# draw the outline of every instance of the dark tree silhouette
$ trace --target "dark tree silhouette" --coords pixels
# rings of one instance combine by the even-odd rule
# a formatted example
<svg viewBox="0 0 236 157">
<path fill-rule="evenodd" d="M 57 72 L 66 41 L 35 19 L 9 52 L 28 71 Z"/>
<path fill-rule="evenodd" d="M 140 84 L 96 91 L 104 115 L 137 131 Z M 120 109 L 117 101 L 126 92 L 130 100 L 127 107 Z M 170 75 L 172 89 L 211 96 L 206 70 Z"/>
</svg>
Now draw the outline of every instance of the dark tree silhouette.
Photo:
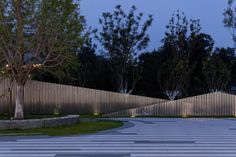
<svg viewBox="0 0 236 157">
<path fill-rule="evenodd" d="M 137 58 L 138 54 L 147 47 L 150 39 L 148 34 L 146 33 L 148 28 L 151 26 L 153 19 L 151 15 L 149 15 L 148 19 L 142 23 L 143 19 L 143 14 L 139 13 L 137 16 L 135 12 L 137 7 L 133 6 L 129 12 L 130 13 L 125 13 L 122 9 L 120 5 L 118 5 L 113 13 L 103 13 L 102 18 L 99 23 L 102 25 L 102 30 L 96 37 L 103 47 L 104 53 L 109 61 L 110 69 L 112 73 L 112 79 L 116 88 L 118 92 L 127 93 L 132 93 L 134 89 L 139 78 L 139 72 Z"/>
</svg>

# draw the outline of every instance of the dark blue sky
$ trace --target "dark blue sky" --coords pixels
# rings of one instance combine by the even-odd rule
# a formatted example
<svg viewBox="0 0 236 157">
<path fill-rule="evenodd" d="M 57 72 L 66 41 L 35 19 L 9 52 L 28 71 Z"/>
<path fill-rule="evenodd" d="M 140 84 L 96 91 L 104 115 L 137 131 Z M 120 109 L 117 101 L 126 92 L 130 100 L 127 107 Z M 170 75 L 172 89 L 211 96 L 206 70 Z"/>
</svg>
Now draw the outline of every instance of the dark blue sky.
<svg viewBox="0 0 236 157">
<path fill-rule="evenodd" d="M 124 9 L 128 11 L 132 5 L 136 5 L 138 9 L 137 13 L 138 12 L 143 12 L 146 16 L 151 13 L 154 17 L 154 22 L 149 31 L 151 42 L 148 49 L 151 50 L 160 46 L 160 40 L 164 37 L 165 27 L 167 25 L 169 20 L 174 12 L 179 9 L 181 11 L 185 12 L 186 16 L 193 19 L 199 19 L 202 26 L 202 32 L 210 34 L 215 41 L 215 46 L 220 47 L 233 47 L 233 43 L 230 35 L 227 29 L 223 25 L 222 21 L 223 17 L 222 13 L 227 6 L 227 0 L 81 0 L 81 13 L 85 16 L 87 21 L 87 25 L 95 28 L 99 28 L 99 24 L 98 20 L 103 12 L 113 11 L 115 6 L 118 4 L 122 5 Z"/>
</svg>

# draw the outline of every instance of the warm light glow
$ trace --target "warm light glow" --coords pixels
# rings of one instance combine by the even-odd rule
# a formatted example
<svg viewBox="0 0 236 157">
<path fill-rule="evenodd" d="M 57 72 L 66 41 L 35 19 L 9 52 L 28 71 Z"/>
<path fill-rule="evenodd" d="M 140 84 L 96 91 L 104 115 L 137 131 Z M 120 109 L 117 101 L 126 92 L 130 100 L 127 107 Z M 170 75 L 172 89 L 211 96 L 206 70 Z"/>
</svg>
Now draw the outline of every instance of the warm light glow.
<svg viewBox="0 0 236 157">
<path fill-rule="evenodd" d="M 186 115 L 182 115 L 183 118 L 189 117 Z"/>
<path fill-rule="evenodd" d="M 36 68 L 40 67 L 42 65 L 40 64 L 33 64 L 33 67 Z"/>
<path fill-rule="evenodd" d="M 98 112 L 94 112 L 93 115 L 98 116 L 100 114 Z"/>
<path fill-rule="evenodd" d="M 34 68 L 38 68 L 43 65 L 41 64 L 34 64 L 32 65 Z M 9 68 L 9 65 L 8 64 L 4 65 L 7 67 L 5 68 Z M 24 64 L 24 66 L 25 66 L 25 65 Z"/>
</svg>

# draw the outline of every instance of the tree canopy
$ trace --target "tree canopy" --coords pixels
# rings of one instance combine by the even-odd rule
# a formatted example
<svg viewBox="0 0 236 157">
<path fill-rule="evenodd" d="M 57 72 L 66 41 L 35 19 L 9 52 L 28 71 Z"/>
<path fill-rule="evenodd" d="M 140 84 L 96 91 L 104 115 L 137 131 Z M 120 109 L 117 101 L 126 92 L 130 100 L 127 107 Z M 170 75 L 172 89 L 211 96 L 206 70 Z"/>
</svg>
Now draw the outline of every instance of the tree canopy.
<svg viewBox="0 0 236 157">
<path fill-rule="evenodd" d="M 19 89 L 17 93 L 16 103 L 15 118 L 22 118 L 23 116 L 22 106 L 23 102 L 23 87 L 31 74 L 40 68 L 41 69 L 47 69 L 60 66 L 64 63 L 71 62 L 71 59 L 82 43 L 81 33 L 84 28 L 84 19 L 79 12 L 79 5 L 73 2 L 73 0 L 53 0 L 49 1 L 43 0 L 15 0 L 11 1 L 7 0 L 2 0 L 0 3 L 0 45 L 1 65 L 4 65 L 5 69 L 4 74 L 9 72 L 9 76 L 17 83 Z"/>
</svg>

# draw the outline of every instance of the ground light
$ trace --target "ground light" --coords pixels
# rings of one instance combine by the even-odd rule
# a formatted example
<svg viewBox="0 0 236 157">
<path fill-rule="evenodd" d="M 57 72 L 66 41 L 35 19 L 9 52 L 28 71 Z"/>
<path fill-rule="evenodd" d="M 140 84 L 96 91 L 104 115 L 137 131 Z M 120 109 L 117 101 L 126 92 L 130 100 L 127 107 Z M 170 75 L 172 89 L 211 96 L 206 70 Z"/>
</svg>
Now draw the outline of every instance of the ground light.
<svg viewBox="0 0 236 157">
<path fill-rule="evenodd" d="M 94 112 L 93 115 L 96 116 L 101 115 L 97 112 Z"/>
</svg>

